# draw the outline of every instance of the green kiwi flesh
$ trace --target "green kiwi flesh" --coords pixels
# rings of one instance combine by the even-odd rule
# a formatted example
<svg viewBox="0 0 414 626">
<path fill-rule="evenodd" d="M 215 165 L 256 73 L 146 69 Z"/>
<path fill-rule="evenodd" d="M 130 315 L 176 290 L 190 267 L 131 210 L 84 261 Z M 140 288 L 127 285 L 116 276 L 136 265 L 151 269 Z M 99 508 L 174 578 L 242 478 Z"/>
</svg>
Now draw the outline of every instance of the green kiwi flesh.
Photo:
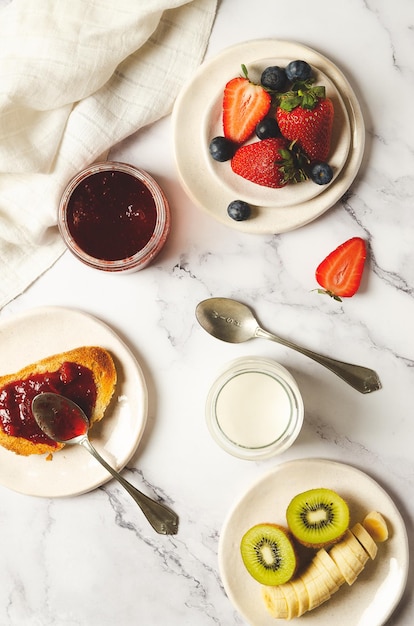
<svg viewBox="0 0 414 626">
<path fill-rule="evenodd" d="M 350 518 L 348 506 L 344 499 L 334 491 L 326 488 L 317 488 L 300 493 L 293 498 L 287 508 L 286 517 L 289 530 L 299 543 L 307 547 L 320 548 L 337 542 L 343 536 L 349 525 Z"/>
<path fill-rule="evenodd" d="M 293 542 L 287 529 L 275 524 L 262 523 L 252 527 L 242 536 L 240 547 L 242 559 L 247 570 L 253 578 L 263 585 L 273 586 L 285 583 L 292 578 L 297 568 L 297 559 Z"/>
</svg>

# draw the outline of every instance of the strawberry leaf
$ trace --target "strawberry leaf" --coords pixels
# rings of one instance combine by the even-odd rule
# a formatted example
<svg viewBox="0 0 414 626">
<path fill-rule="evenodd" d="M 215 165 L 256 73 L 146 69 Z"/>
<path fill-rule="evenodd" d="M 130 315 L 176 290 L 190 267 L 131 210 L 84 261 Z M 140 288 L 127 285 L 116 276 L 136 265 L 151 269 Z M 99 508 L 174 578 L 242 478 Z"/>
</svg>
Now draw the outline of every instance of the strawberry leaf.
<svg viewBox="0 0 414 626">
<path fill-rule="evenodd" d="M 283 176 L 284 183 L 296 183 L 305 181 L 308 177 L 300 159 L 300 153 L 297 152 L 293 142 L 288 148 L 282 148 L 278 151 L 281 156 L 281 160 L 277 161 L 279 169 Z"/>
<path fill-rule="evenodd" d="M 297 80 L 291 84 L 291 91 L 307 90 L 311 89 L 314 82 L 314 79 L 315 78 L 311 77 L 305 80 Z"/>
<path fill-rule="evenodd" d="M 302 82 L 302 83 L 296 85 L 299 89 L 288 91 L 280 97 L 279 105 L 281 109 L 290 112 L 295 108 L 299 106 L 307 110 L 313 110 L 317 104 L 319 99 L 325 98 L 326 91 L 324 86 L 313 86 L 307 83 Z"/>
<path fill-rule="evenodd" d="M 291 111 L 302 103 L 302 97 L 299 93 L 293 92 L 286 92 L 286 94 L 281 97 L 280 104 L 280 108 L 284 110 L 289 112 Z"/>
<path fill-rule="evenodd" d="M 326 94 L 326 90 L 324 86 L 320 85 L 312 87 L 311 91 L 314 93 L 317 98 L 325 98 Z"/>
<path fill-rule="evenodd" d="M 318 294 L 326 295 L 332 298 L 336 301 L 342 302 L 342 298 L 339 297 L 339 296 L 328 290 L 321 289 L 317 289 L 313 291 L 317 291 Z"/>
<path fill-rule="evenodd" d="M 314 92 L 310 90 L 310 91 L 303 93 L 301 105 L 303 109 L 311 110 L 314 108 L 317 102 L 317 98 L 314 93 Z"/>
</svg>

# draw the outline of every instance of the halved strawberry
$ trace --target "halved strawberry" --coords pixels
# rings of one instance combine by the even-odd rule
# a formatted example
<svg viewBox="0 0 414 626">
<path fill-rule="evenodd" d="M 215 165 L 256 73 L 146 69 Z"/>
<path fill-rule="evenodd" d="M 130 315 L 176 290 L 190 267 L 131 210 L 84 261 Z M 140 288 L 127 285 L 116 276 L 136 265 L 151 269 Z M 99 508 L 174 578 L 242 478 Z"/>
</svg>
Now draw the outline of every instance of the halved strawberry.
<svg viewBox="0 0 414 626">
<path fill-rule="evenodd" d="M 340 302 L 342 297 L 350 297 L 354 295 L 359 288 L 367 253 L 365 241 L 361 238 L 357 237 L 353 237 L 342 244 L 329 254 L 318 266 L 315 273 L 316 279 L 323 289 L 318 289 L 318 293 L 325 293 Z"/>
<path fill-rule="evenodd" d="M 307 86 L 303 85 L 298 91 L 286 92 L 281 98 L 276 111 L 276 118 L 282 135 L 291 141 L 295 140 L 311 160 L 326 161 L 329 154 L 330 148 L 334 114 L 333 102 L 325 96 L 325 88 L 321 86 Z"/>
<path fill-rule="evenodd" d="M 280 137 L 278 138 L 269 138 L 239 147 L 231 161 L 231 167 L 234 173 L 254 183 L 264 186 L 274 188 L 279 188 L 284 186 L 290 181 L 290 174 L 291 157 L 288 147 L 289 144 L 285 138 Z"/>
<path fill-rule="evenodd" d="M 269 110 L 271 105 L 271 97 L 269 93 L 259 85 L 253 83 L 248 79 L 246 67 L 242 66 L 244 77 L 238 77 L 231 80 L 226 84 L 223 97 L 223 128 L 224 136 L 236 143 L 240 144 L 247 140 L 254 132 L 256 125 L 265 117 Z"/>
</svg>

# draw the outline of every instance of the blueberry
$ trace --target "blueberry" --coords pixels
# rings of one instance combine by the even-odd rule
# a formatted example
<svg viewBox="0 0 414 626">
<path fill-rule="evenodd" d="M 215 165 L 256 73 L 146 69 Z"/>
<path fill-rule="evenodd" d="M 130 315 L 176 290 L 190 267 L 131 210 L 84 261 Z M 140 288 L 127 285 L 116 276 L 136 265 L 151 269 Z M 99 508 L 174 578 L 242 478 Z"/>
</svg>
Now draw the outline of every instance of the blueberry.
<svg viewBox="0 0 414 626">
<path fill-rule="evenodd" d="M 210 154 L 214 160 L 222 162 L 230 160 L 233 156 L 237 147 L 231 140 L 225 137 L 221 136 L 217 136 L 211 140 L 209 146 L 209 150 Z"/>
<path fill-rule="evenodd" d="M 230 218 L 237 221 L 243 221 L 249 218 L 251 213 L 251 206 L 247 202 L 240 200 L 235 200 L 229 203 L 227 208 L 227 212 Z"/>
<path fill-rule="evenodd" d="M 278 137 L 281 133 L 277 122 L 275 118 L 267 117 L 257 124 L 255 130 L 256 135 L 260 139 L 265 139 L 273 137 Z"/>
<path fill-rule="evenodd" d="M 322 185 L 328 184 L 332 179 L 333 175 L 333 171 L 329 164 L 322 162 L 315 162 L 310 164 L 309 175 L 311 180 L 317 184 Z"/>
<path fill-rule="evenodd" d="M 269 66 L 262 72 L 261 77 L 261 82 L 262 86 L 273 91 L 280 91 L 284 86 L 286 82 L 286 74 L 284 69 L 278 66 Z"/>
<path fill-rule="evenodd" d="M 289 63 L 285 69 L 286 75 L 290 81 L 297 80 L 301 81 L 306 80 L 310 77 L 312 73 L 312 69 L 310 65 L 306 62 L 302 60 L 296 60 Z"/>
</svg>

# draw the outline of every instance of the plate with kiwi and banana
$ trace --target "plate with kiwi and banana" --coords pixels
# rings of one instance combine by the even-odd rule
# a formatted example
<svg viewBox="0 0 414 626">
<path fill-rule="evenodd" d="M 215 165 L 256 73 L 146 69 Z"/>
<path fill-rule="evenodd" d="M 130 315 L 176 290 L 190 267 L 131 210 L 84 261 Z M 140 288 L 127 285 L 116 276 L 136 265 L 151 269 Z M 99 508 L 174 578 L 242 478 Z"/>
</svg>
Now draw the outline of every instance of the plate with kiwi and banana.
<svg viewBox="0 0 414 626">
<path fill-rule="evenodd" d="M 219 568 L 226 594 L 244 620 L 252 626 L 271 626 L 286 621 L 331 626 L 332 620 L 357 626 L 383 626 L 400 602 L 407 582 L 409 558 L 407 532 L 399 510 L 385 490 L 367 474 L 349 465 L 324 459 L 301 459 L 280 464 L 253 484 L 232 509 L 222 528 L 219 544 Z"/>
</svg>

